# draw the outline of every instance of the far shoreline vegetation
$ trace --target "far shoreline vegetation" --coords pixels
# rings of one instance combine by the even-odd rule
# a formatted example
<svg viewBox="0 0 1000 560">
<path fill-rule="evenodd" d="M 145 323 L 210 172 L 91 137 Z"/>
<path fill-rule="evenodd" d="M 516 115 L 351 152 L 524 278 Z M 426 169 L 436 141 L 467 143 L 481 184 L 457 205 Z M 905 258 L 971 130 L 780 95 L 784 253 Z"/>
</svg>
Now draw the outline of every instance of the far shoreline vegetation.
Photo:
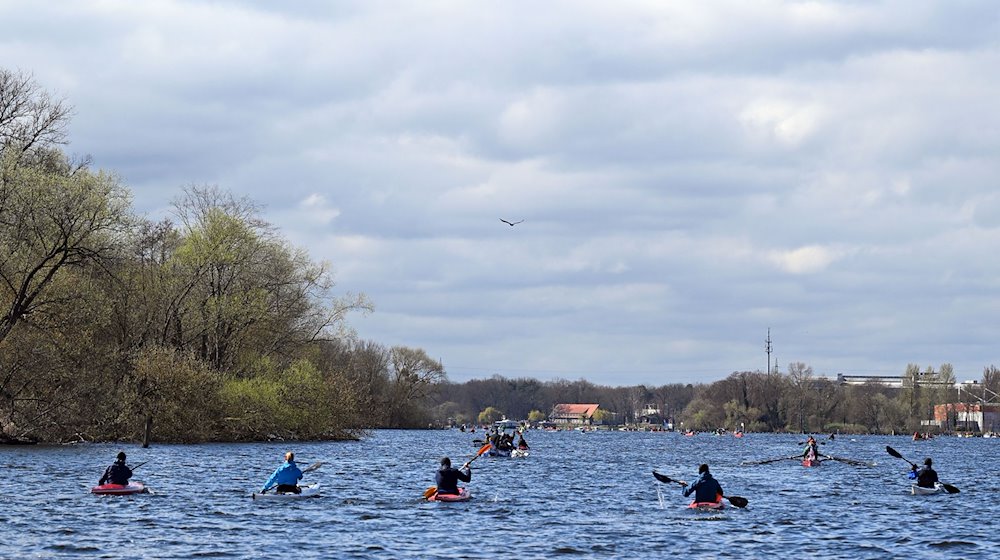
<svg viewBox="0 0 1000 560">
<path fill-rule="evenodd" d="M 892 389 L 876 383 L 846 387 L 814 376 L 806 364 L 791 363 L 787 373 L 739 372 L 709 384 L 609 387 L 580 381 L 492 378 L 456 383 L 447 382 L 445 367 L 421 349 L 386 346 L 354 337 L 345 318 L 351 313 L 374 310 L 364 294 L 336 294 L 329 268 L 290 243 L 261 218 L 259 205 L 213 186 L 186 186 L 174 202 L 172 218 L 155 222 L 134 213 L 130 191 L 112 171 L 92 170 L 87 159 L 75 160 L 63 153 L 71 109 L 40 88 L 29 74 L 0 70 L 0 277 L 4 311 L 0 319 L 0 443 L 103 441 L 167 442 L 352 439 L 377 428 L 431 428 L 491 422 L 504 417 L 539 422 L 559 403 L 600 403 L 599 423 L 650 427 L 667 419 L 694 431 L 743 426 L 746 431 L 777 431 L 881 433 L 923 430 L 921 421 L 934 416 L 934 405 L 955 401 L 951 365 L 924 370 L 907 365 L 908 388 Z M 1000 373 L 992 365 L 984 369 L 983 387 L 1000 393 Z M 653 405 L 659 419 L 642 414 Z"/>
</svg>

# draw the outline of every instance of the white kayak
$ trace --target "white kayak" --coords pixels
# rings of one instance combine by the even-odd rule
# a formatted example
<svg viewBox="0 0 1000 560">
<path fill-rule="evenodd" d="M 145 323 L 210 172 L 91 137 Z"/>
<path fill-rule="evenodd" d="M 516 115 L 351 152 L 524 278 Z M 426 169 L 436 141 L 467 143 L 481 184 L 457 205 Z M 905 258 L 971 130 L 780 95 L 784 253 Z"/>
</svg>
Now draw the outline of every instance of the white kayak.
<svg viewBox="0 0 1000 560">
<path fill-rule="evenodd" d="M 265 493 L 252 493 L 252 499 L 283 500 L 293 500 L 319 496 L 320 490 L 320 483 L 314 483 L 304 486 L 300 486 L 300 493 L 293 493 L 289 492 L 283 493 L 277 493 L 272 490 Z"/>
<path fill-rule="evenodd" d="M 935 483 L 935 485 L 933 488 L 921 487 L 915 484 L 911 484 L 911 495 L 929 495 L 943 493 L 946 491 L 941 483 Z"/>
<path fill-rule="evenodd" d="M 515 449 L 511 451 L 511 457 L 521 457 L 521 458 L 530 456 L 529 455 L 529 450 L 525 449 Z"/>
</svg>

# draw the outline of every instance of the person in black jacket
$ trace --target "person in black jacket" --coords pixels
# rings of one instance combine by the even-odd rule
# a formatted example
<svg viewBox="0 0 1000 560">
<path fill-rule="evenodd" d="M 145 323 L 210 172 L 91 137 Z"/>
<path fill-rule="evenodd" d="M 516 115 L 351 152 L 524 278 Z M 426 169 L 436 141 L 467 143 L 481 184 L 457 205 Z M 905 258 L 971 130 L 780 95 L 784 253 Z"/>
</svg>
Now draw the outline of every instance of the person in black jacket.
<svg viewBox="0 0 1000 560">
<path fill-rule="evenodd" d="M 925 458 L 924 465 L 917 473 L 917 486 L 925 488 L 935 488 L 935 486 L 939 481 L 937 473 L 932 468 L 932 462 L 931 458 Z"/>
<path fill-rule="evenodd" d="M 120 451 L 117 456 L 117 461 L 108 467 L 98 483 L 98 485 L 103 485 L 106 483 L 122 485 L 127 485 L 133 473 L 131 469 L 126 464 L 126 454 Z"/>
<path fill-rule="evenodd" d="M 451 463 L 449 457 L 443 457 L 440 462 L 440 467 L 436 474 L 437 494 L 459 494 L 458 481 L 462 481 L 467 483 L 471 481 L 471 470 L 469 463 L 465 463 L 461 469 L 455 469 L 451 467 Z"/>
<path fill-rule="evenodd" d="M 724 495 L 722 487 L 711 475 L 707 464 L 702 464 L 699 468 L 700 477 L 696 482 L 689 486 L 686 482 L 681 482 L 683 489 L 683 495 L 688 497 L 691 493 L 695 493 L 695 502 L 704 503 L 720 502 Z"/>
</svg>

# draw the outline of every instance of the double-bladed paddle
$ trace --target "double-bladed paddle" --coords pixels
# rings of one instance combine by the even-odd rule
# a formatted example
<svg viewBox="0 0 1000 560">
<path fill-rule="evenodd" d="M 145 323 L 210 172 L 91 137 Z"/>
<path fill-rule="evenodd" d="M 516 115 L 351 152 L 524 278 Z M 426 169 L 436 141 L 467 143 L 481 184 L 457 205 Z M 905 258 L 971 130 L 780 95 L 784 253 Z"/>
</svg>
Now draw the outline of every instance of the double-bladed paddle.
<svg viewBox="0 0 1000 560">
<path fill-rule="evenodd" d="M 748 504 L 748 500 L 745 498 L 737 496 L 722 496 L 726 499 L 735 507 L 740 508 L 745 508 Z M 659 481 L 665 483 L 675 483 L 683 486 L 687 486 L 686 482 L 675 480 L 654 470 L 652 475 Z"/>
<path fill-rule="evenodd" d="M 312 464 L 311 464 L 303 469 L 302 470 L 302 474 L 313 471 L 321 467 L 324 463 L 322 462 L 316 462 Z"/>
<path fill-rule="evenodd" d="M 910 464 L 912 467 L 917 468 L 917 465 L 904 457 L 897 451 L 890 446 L 886 445 L 886 450 L 889 454 L 895 457 L 903 460 Z M 960 491 L 957 487 L 950 484 L 940 483 L 947 492 L 951 494 L 959 493 Z"/>
<path fill-rule="evenodd" d="M 740 464 L 742 465 L 757 465 L 766 464 L 770 463 L 784 460 L 801 459 L 803 455 L 794 455 L 792 456 L 784 457 L 769 459 L 758 461 L 745 461 Z"/>
<path fill-rule="evenodd" d="M 868 463 L 861 461 L 851 459 L 834 457 L 829 455 L 821 454 L 820 456 L 827 459 L 836 461 L 855 466 L 873 466 L 873 464 Z"/>
<path fill-rule="evenodd" d="M 480 448 L 474 457 L 471 458 L 465 465 L 470 465 L 473 461 L 481 456 L 487 452 L 492 446 L 492 444 L 488 443 Z M 435 485 L 427 488 L 423 493 L 423 498 L 428 499 L 437 493 L 437 486 Z"/>
</svg>

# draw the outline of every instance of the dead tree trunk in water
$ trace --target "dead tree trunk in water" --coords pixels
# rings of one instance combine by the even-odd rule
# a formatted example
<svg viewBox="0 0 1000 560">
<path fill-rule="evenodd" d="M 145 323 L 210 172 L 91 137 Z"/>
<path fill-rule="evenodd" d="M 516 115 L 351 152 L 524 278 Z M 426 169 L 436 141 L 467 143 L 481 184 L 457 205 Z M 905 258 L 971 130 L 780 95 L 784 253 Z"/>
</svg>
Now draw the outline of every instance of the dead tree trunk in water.
<svg viewBox="0 0 1000 560">
<path fill-rule="evenodd" d="M 152 415 L 147 415 L 145 419 L 144 431 L 143 435 L 142 448 L 148 448 L 149 444 L 152 427 L 153 420 Z"/>
</svg>

